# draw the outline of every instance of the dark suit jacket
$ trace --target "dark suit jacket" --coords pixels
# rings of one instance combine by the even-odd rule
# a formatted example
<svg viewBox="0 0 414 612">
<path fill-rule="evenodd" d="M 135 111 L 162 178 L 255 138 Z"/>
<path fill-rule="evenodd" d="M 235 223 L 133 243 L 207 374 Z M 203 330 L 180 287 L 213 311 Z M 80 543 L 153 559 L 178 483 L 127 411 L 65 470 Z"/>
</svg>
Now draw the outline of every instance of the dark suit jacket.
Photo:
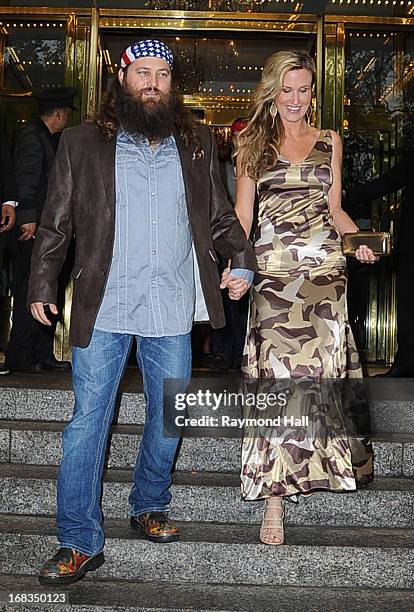
<svg viewBox="0 0 414 612">
<path fill-rule="evenodd" d="M 7 201 L 18 201 L 17 190 L 15 181 L 13 164 L 8 142 L 4 132 L 0 136 L 0 205 Z"/>
<path fill-rule="evenodd" d="M 347 197 L 347 203 L 351 211 L 354 209 L 365 209 L 365 214 L 370 217 L 370 206 L 364 206 L 364 204 L 369 203 L 381 197 L 395 192 L 401 189 L 404 189 L 401 211 L 398 229 L 398 253 L 414 253 L 414 241 L 413 237 L 414 223 L 414 150 L 412 149 L 405 154 L 399 163 L 398 163 L 390 170 L 377 179 L 373 181 L 351 187 L 346 193 Z"/>
<path fill-rule="evenodd" d="M 74 283 L 70 332 L 70 340 L 73 345 L 84 347 L 88 345 L 105 288 L 111 262 L 115 228 L 115 162 L 116 140 L 106 141 L 93 125 L 86 124 L 64 130 L 49 183 L 48 193 L 34 247 L 28 297 L 28 302 L 56 303 L 57 278 L 74 232 L 76 241 L 75 264 L 72 275 Z M 203 155 L 195 156 L 195 145 L 184 146 L 180 137 L 175 135 L 181 159 L 189 217 L 200 273 L 200 278 L 211 324 L 215 329 L 224 326 L 225 322 L 220 291 L 216 252 L 225 258 L 232 257 L 232 266 L 256 270 L 255 257 L 226 195 L 220 176 L 215 140 L 207 126 L 200 126 L 199 130 Z"/>
<path fill-rule="evenodd" d="M 17 222 L 21 224 L 39 222 L 47 191 L 47 186 L 57 147 L 57 140 L 51 133 L 44 122 L 39 117 L 24 129 L 17 140 L 14 153 L 14 163 L 19 205 L 16 210 Z"/>
</svg>

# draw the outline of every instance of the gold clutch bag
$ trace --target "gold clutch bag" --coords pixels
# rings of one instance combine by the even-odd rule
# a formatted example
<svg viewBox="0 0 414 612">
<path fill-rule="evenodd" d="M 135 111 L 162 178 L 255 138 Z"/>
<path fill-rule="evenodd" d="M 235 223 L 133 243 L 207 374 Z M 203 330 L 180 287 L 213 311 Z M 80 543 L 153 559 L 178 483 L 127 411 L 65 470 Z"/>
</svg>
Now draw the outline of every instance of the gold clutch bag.
<svg viewBox="0 0 414 612">
<path fill-rule="evenodd" d="M 343 255 L 355 256 L 355 252 L 360 246 L 365 245 L 373 251 L 374 255 L 379 256 L 377 257 L 390 255 L 392 251 L 391 233 L 386 232 L 358 231 L 360 232 L 347 233 L 343 235 L 342 240 Z"/>
</svg>

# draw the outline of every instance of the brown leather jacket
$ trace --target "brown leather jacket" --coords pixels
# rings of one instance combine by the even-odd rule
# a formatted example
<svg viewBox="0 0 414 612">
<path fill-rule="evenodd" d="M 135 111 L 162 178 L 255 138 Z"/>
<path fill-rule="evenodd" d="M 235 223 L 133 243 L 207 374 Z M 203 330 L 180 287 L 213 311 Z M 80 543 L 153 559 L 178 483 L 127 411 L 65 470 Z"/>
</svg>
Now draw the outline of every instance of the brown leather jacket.
<svg viewBox="0 0 414 612">
<path fill-rule="evenodd" d="M 62 136 L 49 182 L 48 193 L 34 247 L 28 295 L 28 302 L 56 303 L 58 276 L 64 262 L 69 244 L 74 233 L 76 241 L 75 263 L 72 274 L 74 281 L 70 330 L 70 341 L 73 346 L 86 347 L 89 343 L 99 307 L 103 296 L 111 262 L 115 228 L 115 161 L 116 139 L 107 142 L 92 124 L 84 124 L 64 131 Z M 220 176 L 215 140 L 209 128 L 199 125 L 202 155 L 196 155 L 194 145 L 184 146 L 180 137 L 175 135 L 182 164 L 188 210 L 203 292 L 212 328 L 219 328 L 225 324 L 217 264 L 217 253 L 226 258 L 232 258 L 232 266 L 256 271 L 255 256 L 227 198 Z"/>
</svg>

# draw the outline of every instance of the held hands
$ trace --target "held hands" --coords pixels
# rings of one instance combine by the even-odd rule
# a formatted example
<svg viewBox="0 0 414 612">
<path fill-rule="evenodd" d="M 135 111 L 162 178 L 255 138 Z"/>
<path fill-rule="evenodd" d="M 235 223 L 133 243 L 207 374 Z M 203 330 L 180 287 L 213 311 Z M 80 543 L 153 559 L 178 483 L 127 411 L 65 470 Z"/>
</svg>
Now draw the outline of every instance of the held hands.
<svg viewBox="0 0 414 612">
<path fill-rule="evenodd" d="M 51 320 L 47 317 L 44 306 L 48 306 L 51 314 L 56 315 L 58 314 L 58 310 L 55 304 L 48 304 L 41 302 L 35 302 L 30 305 L 31 314 L 36 320 L 45 325 L 51 326 Z"/>
<path fill-rule="evenodd" d="M 378 257 L 375 256 L 372 250 L 365 245 L 361 245 L 355 252 L 355 256 L 361 263 L 365 263 L 372 264 L 378 261 Z"/>
<path fill-rule="evenodd" d="M 232 277 L 231 274 L 231 261 L 229 258 L 227 265 L 222 274 L 220 288 L 223 289 L 227 287 L 229 292 L 229 297 L 233 300 L 238 300 L 250 289 L 250 284 L 245 280 L 240 278 Z"/>
</svg>

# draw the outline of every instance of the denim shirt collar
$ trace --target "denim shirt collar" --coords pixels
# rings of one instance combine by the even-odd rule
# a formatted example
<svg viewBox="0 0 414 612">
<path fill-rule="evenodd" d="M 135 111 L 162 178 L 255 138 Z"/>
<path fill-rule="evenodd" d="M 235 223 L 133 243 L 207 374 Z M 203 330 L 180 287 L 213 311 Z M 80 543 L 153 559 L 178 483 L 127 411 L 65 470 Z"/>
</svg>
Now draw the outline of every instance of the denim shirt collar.
<svg viewBox="0 0 414 612">
<path fill-rule="evenodd" d="M 147 137 L 139 135 L 133 135 L 125 131 L 121 125 L 118 129 L 117 138 L 117 142 L 128 144 L 132 144 L 139 147 L 150 147 L 150 143 Z M 172 135 L 157 143 L 155 150 L 159 150 L 165 147 L 165 146 L 169 146 L 175 142 L 174 138 Z"/>
</svg>

